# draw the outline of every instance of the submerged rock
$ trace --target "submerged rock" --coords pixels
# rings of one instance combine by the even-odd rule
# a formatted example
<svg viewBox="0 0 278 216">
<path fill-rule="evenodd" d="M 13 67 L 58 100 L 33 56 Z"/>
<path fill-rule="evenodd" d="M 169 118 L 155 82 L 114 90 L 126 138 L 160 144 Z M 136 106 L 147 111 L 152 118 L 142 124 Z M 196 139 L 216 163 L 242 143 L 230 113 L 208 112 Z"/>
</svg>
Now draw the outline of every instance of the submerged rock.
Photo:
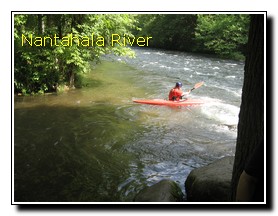
<svg viewBox="0 0 278 216">
<path fill-rule="evenodd" d="M 142 190 L 138 193 L 134 199 L 135 202 L 178 202 L 182 201 L 183 197 L 183 194 L 180 187 L 178 186 L 176 182 L 169 180 L 161 180 L 161 181 L 153 185 Z"/>
<path fill-rule="evenodd" d="M 229 157 L 225 157 L 218 160 L 206 166 L 192 170 L 185 182 L 185 187 L 187 195 L 187 200 L 195 202 L 225 202 L 230 201 L 231 185 L 232 174 L 234 159 L 234 157 L 230 156 Z"/>
</svg>

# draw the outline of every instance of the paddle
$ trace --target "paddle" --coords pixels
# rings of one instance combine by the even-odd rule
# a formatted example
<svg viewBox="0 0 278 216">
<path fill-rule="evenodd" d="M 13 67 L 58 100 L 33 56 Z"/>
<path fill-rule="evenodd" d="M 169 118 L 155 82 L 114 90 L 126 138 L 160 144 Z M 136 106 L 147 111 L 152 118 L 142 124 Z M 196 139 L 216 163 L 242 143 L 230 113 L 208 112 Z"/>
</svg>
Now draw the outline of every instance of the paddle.
<svg viewBox="0 0 278 216">
<path fill-rule="evenodd" d="M 201 82 L 197 83 L 196 83 L 192 89 L 191 88 L 190 92 L 194 90 L 195 89 L 199 88 L 200 87 L 204 84 L 204 81 Z"/>
<path fill-rule="evenodd" d="M 188 94 L 195 89 L 199 88 L 200 87 L 204 84 L 204 81 L 201 82 L 197 83 L 196 83 L 192 89 L 191 89 L 187 92 L 182 95 L 183 96 L 185 96 L 185 94 Z"/>
</svg>

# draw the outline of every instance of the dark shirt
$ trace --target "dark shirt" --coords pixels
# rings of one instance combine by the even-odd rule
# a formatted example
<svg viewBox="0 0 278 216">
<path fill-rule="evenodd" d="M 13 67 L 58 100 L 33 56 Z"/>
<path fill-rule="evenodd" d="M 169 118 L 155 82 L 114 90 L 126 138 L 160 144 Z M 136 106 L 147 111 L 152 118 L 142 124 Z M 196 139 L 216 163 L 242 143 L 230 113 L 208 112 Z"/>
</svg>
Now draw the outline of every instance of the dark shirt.
<svg viewBox="0 0 278 216">
<path fill-rule="evenodd" d="M 249 175 L 255 177 L 258 181 L 256 185 L 256 189 L 253 200 L 255 202 L 263 202 L 264 200 L 264 142 L 262 141 L 256 148 L 254 151 L 254 152 L 247 163 L 245 167 L 245 172 Z"/>
</svg>

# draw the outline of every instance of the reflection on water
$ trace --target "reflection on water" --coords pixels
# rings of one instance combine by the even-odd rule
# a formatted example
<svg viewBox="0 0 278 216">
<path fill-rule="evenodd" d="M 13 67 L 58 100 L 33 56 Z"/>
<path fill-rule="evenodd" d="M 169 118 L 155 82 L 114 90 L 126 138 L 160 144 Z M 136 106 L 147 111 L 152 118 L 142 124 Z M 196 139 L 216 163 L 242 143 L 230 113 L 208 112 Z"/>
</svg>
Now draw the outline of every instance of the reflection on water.
<svg viewBox="0 0 278 216">
<path fill-rule="evenodd" d="M 134 126 L 125 122 L 117 117 L 112 118 L 115 108 L 110 106 L 97 106 L 91 109 L 85 108 L 72 108 L 60 106 L 51 107 L 43 106 L 37 106 L 33 108 L 24 108 L 15 111 L 15 193 L 16 201 L 110 201 L 116 201 L 120 199 L 119 194 L 115 193 L 119 184 L 130 175 L 128 167 L 130 156 L 122 152 L 121 148 L 130 132 L 129 131 L 135 130 Z"/>
<path fill-rule="evenodd" d="M 125 64 L 114 61 L 105 61 L 100 65 L 88 76 L 86 88 L 72 90 L 66 93 L 55 95 L 20 97 L 15 97 L 14 108 L 14 153 L 15 165 L 14 173 L 15 201 L 22 202 L 64 202 L 131 201 L 135 194 L 145 186 L 153 184 L 162 179 L 167 178 L 178 182 L 184 191 L 183 185 L 186 177 L 193 168 L 199 167 L 226 155 L 233 155 L 235 146 L 236 130 L 229 129 L 236 124 L 240 101 L 240 87 L 241 83 L 232 85 L 229 79 L 239 75 L 243 67 L 232 62 L 224 62 L 193 56 L 186 56 L 182 53 L 171 53 L 150 50 L 146 51 L 138 51 L 138 58 Z M 134 104 L 131 99 L 138 98 L 163 98 L 167 96 L 169 88 L 173 85 L 175 77 L 185 80 L 184 84 L 189 88 L 197 82 L 203 80 L 207 84 L 190 95 L 194 98 L 202 98 L 208 102 L 203 107 L 175 108 Z M 219 95 L 220 87 L 227 90 Z M 225 74 L 221 74 L 222 69 L 229 72 Z"/>
</svg>

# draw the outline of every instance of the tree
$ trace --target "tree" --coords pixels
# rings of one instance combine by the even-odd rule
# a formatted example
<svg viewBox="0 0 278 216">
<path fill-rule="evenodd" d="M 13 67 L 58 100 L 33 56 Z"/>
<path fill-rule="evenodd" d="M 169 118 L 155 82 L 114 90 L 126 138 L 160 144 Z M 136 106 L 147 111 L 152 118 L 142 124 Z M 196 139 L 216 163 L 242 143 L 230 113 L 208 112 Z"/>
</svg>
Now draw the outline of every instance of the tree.
<svg viewBox="0 0 278 216">
<path fill-rule="evenodd" d="M 135 30 L 133 34 L 139 34 L 150 35 L 155 39 L 150 43 L 151 47 L 173 50 L 177 50 L 189 52 L 195 52 L 213 54 L 226 58 L 240 59 L 244 59 L 247 41 L 250 18 L 249 14 L 168 14 L 143 14 L 136 17 L 138 21 L 141 32 Z"/>
<path fill-rule="evenodd" d="M 150 45 L 151 47 L 167 49 L 169 50 L 192 51 L 194 44 L 194 37 L 195 39 L 194 33 L 197 21 L 197 15 L 193 14 L 144 14 L 137 17 L 139 22 L 139 26 L 142 28 L 142 32 L 138 33 L 145 35 L 154 37 Z"/>
<path fill-rule="evenodd" d="M 14 14 L 14 53 L 15 57 L 14 76 L 14 87 L 16 93 L 30 94 L 35 93 L 42 93 L 55 90 L 55 87 L 60 84 L 65 84 L 71 87 L 76 86 L 76 82 L 82 75 L 90 70 L 90 63 L 93 61 L 98 61 L 101 55 L 108 53 L 113 53 L 119 55 L 124 55 L 133 56 L 134 54 L 128 47 L 120 46 L 112 46 L 110 42 L 112 34 L 116 33 L 120 35 L 131 35 L 131 31 L 135 26 L 135 21 L 132 15 L 126 14 L 34 14 Z M 48 46 L 41 46 L 33 45 L 31 46 L 27 44 L 23 45 L 22 35 L 28 37 L 33 34 L 35 38 L 49 36 L 53 39 L 56 35 L 58 38 L 53 46 L 49 39 Z M 70 37 L 70 36 L 81 39 L 85 37 L 89 38 L 86 43 L 91 45 L 80 46 L 77 42 L 69 46 L 64 46 L 60 44 L 64 37 Z M 106 43 L 102 46 L 93 46 L 93 35 L 105 38 Z"/>
<path fill-rule="evenodd" d="M 234 165 L 232 179 L 232 200 L 235 200 L 236 191 L 237 185 L 240 175 L 244 168 L 245 164 L 255 148 L 264 138 L 264 15 L 251 15 L 251 19 L 247 51 L 248 51 L 245 64 L 244 83 L 242 93 L 242 101 L 240 109 L 238 128 L 238 132 Z"/>
<path fill-rule="evenodd" d="M 195 50 L 198 52 L 203 52 L 216 54 L 222 57 L 231 58 L 242 58 L 245 51 L 245 46 L 247 42 L 249 22 L 249 14 L 198 14 L 197 25 L 195 33 L 196 39 L 196 45 Z"/>
</svg>

